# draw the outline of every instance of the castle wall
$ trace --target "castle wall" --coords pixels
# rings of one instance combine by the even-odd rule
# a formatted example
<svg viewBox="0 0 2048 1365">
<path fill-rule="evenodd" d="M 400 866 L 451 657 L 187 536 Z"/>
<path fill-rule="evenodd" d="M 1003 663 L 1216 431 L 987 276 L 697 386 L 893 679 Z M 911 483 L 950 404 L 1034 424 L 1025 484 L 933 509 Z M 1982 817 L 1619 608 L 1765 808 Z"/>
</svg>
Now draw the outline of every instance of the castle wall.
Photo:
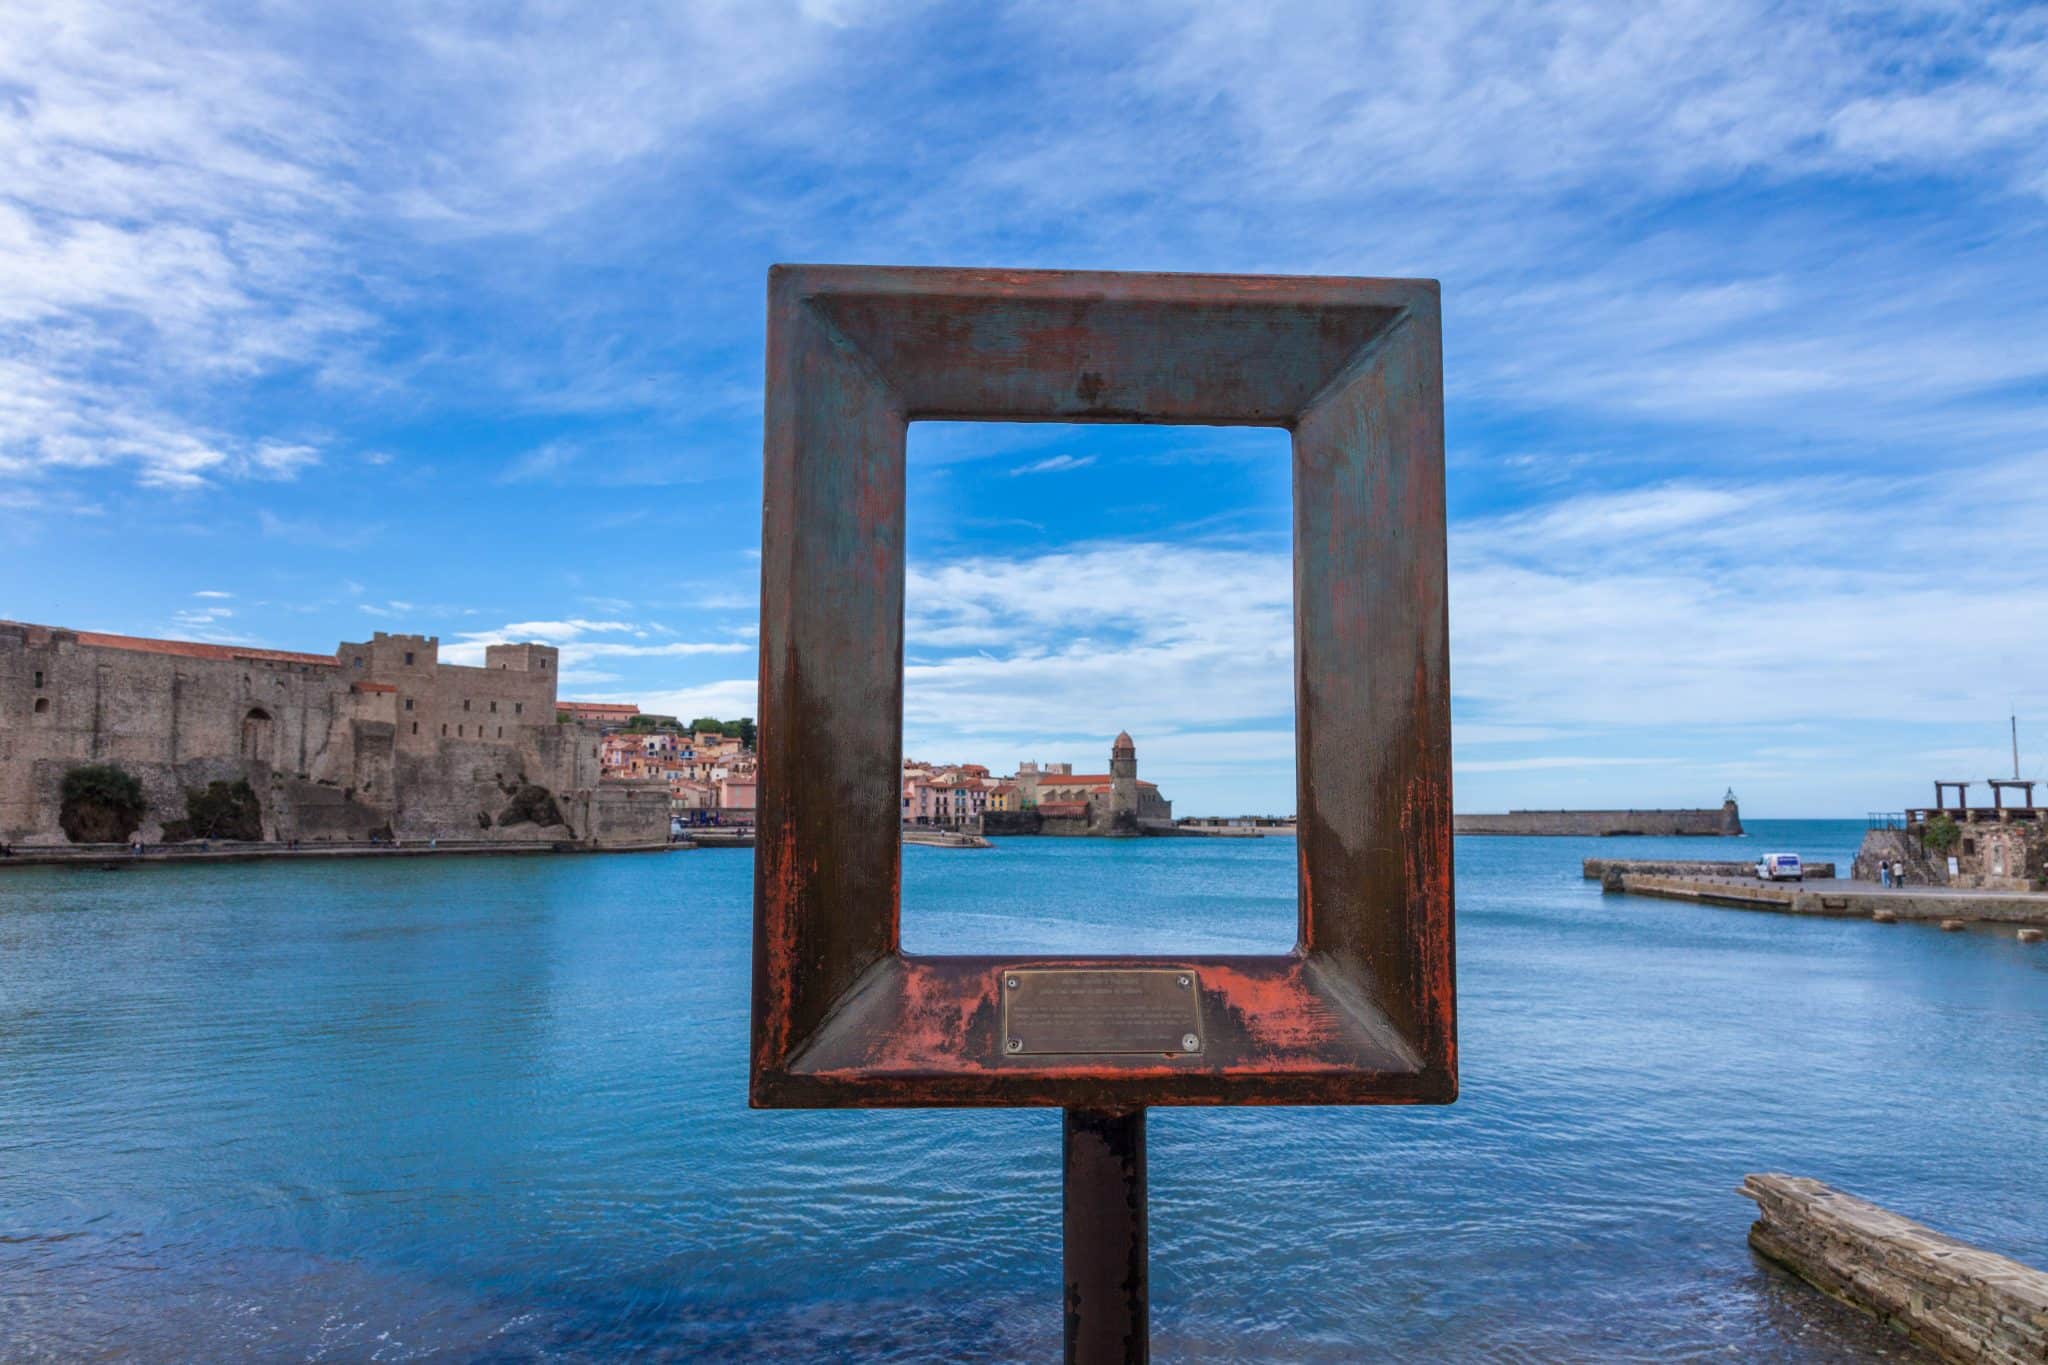
<svg viewBox="0 0 2048 1365">
<path fill-rule="evenodd" d="M 214 781 L 247 780 L 262 802 L 264 834 L 272 839 L 360 839 L 389 832 L 409 841 L 439 838 L 656 842 L 666 837 L 667 814 L 577 799 L 599 787 L 598 730 L 589 724 L 556 722 L 556 651 L 547 645 L 493 646 L 483 667 L 442 665 L 432 637 L 383 635 L 341 646 L 333 657 L 147 641 L 101 644 L 70 630 L 0 622 L 0 840 L 25 844 L 66 842 L 58 822 L 64 773 L 86 763 L 113 763 L 138 778 L 150 806 L 137 836 L 158 843 L 164 823 L 185 816 L 185 793 Z M 565 821 L 552 826 L 498 824 L 515 791 L 528 783 L 553 793 Z"/>
</svg>

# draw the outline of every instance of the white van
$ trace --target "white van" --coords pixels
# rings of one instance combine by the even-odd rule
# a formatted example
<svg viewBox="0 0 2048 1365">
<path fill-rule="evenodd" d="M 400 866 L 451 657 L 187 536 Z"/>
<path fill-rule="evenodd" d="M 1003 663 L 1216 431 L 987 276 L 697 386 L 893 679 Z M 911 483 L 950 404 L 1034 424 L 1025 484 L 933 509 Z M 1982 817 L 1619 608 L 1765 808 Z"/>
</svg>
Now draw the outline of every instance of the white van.
<svg viewBox="0 0 2048 1365">
<path fill-rule="evenodd" d="M 1758 878 L 1765 881 L 1788 880 L 1803 881 L 1803 871 L 1799 855 L 1790 853 L 1771 853 L 1763 856 L 1755 863 L 1755 871 Z"/>
</svg>

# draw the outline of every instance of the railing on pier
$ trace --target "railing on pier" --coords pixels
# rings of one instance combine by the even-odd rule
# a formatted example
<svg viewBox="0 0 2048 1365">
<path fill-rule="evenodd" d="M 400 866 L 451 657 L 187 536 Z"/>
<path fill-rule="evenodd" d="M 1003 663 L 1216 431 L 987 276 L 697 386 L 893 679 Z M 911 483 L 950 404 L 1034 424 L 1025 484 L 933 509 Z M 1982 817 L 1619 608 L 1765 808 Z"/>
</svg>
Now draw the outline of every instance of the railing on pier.
<svg viewBox="0 0 2048 1365">
<path fill-rule="evenodd" d="M 1946 808 L 1910 808 L 1904 812 L 1907 825 L 1922 825 L 1936 816 L 1945 815 L 1959 824 L 2010 822 L 2040 822 L 2048 819 L 2048 807 L 1950 807 Z"/>
<path fill-rule="evenodd" d="M 1871 831 L 1902 831 L 1907 823 L 1907 812 L 1870 812 L 1867 816 L 1866 830 Z"/>
</svg>

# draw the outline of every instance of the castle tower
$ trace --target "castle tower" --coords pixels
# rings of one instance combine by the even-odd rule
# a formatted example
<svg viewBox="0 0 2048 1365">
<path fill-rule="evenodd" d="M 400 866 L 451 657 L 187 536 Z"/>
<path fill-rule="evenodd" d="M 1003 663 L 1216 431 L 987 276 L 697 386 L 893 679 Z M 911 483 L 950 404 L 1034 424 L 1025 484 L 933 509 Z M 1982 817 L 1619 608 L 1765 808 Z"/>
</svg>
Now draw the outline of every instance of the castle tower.
<svg viewBox="0 0 2048 1365">
<path fill-rule="evenodd" d="M 1110 824 L 1115 828 L 1135 830 L 1138 811 L 1137 760 L 1134 742 L 1126 730 L 1119 733 L 1112 746 L 1110 761 L 1111 787 L 1109 805 Z"/>
</svg>

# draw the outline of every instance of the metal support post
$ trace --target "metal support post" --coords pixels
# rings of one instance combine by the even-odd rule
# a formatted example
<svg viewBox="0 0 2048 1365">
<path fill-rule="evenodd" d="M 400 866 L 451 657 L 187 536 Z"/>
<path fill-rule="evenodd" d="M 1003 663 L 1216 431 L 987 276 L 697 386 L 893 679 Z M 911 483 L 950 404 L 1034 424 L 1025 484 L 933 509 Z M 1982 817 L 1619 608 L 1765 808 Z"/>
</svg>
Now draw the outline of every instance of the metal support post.
<svg viewBox="0 0 2048 1365">
<path fill-rule="evenodd" d="M 1149 1360 L 1149 1315 L 1145 1109 L 1065 1108 L 1063 1130 L 1063 1238 L 1065 1359 L 1072 1365 L 1101 1365 L 1108 1362 L 1145 1362 Z"/>
</svg>

